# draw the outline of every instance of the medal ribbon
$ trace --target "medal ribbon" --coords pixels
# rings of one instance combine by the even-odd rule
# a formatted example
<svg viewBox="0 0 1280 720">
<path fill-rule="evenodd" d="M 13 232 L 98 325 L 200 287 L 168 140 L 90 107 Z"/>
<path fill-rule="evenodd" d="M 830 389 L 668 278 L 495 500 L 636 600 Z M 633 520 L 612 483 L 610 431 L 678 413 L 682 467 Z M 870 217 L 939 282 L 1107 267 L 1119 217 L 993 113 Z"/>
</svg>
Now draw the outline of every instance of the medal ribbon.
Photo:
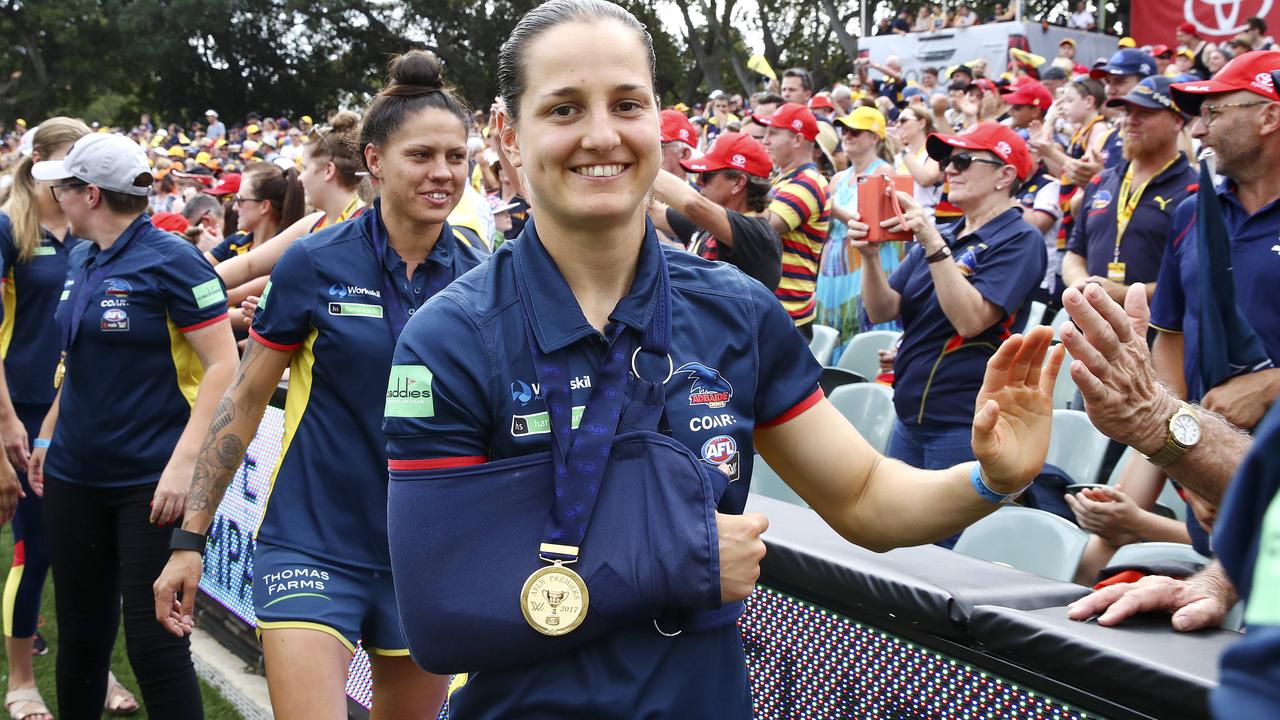
<svg viewBox="0 0 1280 720">
<path fill-rule="evenodd" d="M 524 305 L 524 320 L 534 366 L 548 410 L 551 430 L 555 493 L 540 552 L 541 558 L 554 562 L 571 562 L 576 559 L 598 497 L 627 395 L 628 371 L 634 372 L 635 359 L 640 350 L 666 357 L 670 344 L 670 291 L 666 259 L 650 227 L 644 242 L 655 244 L 644 251 L 657 253 L 658 286 L 655 290 L 653 317 L 638 344 L 635 331 L 620 324 L 607 350 L 576 432 L 571 429 L 572 403 L 569 385 L 568 347 L 546 355 L 541 352 L 532 328 L 528 306 L 532 299 L 522 272 L 516 275 Z M 637 395 L 645 404 L 660 407 L 663 401 L 662 384 L 636 377 Z"/>
</svg>

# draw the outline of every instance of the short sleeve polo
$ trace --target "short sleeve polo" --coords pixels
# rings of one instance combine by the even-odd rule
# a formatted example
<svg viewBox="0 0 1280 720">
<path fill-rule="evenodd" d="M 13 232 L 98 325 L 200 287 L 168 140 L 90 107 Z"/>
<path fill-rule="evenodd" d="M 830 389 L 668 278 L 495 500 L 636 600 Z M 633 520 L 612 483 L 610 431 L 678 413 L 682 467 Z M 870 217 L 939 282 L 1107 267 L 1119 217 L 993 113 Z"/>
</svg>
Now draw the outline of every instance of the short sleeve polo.
<svg viewBox="0 0 1280 720">
<path fill-rule="evenodd" d="M 254 238 L 252 233 L 236 233 L 226 237 L 216 246 L 207 252 L 219 263 L 247 252 L 252 248 Z"/>
<path fill-rule="evenodd" d="M 405 263 L 391 247 L 378 258 L 372 238 L 381 218 L 378 204 L 359 216 L 300 239 L 289 247 L 274 268 L 249 332 L 257 343 L 291 354 L 283 445 L 257 538 L 261 541 L 332 558 L 360 567 L 389 569 L 386 523 L 386 441 L 381 429 L 383 405 L 394 344 L 389 293 L 395 292 L 400 305 L 414 315 L 428 298 L 482 261 L 486 255 L 460 243 L 447 222 L 426 261 L 408 278 Z"/>
<path fill-rule="evenodd" d="M 88 292 L 88 303 L 67 356 L 59 416 L 46 463 L 46 473 L 70 483 L 116 487 L 156 483 L 188 421 L 204 369 L 184 335 L 222 320 L 226 315 L 226 295 L 220 279 L 195 247 L 173 234 L 151 227 L 149 215 L 143 214 L 106 251 L 89 242 L 80 243 L 71 253 L 65 291 L 56 311 L 57 328 L 49 330 L 60 337 L 72 320 L 72 299 L 79 285 L 98 275 L 101 279 Z"/>
<path fill-rule="evenodd" d="M 988 361 L 1019 319 L 1027 317 L 1029 295 L 1044 279 L 1047 261 L 1042 234 L 1023 219 L 1019 208 L 1010 208 L 968 236 L 954 237 L 961 227 L 959 223 L 943 230 L 943 236 L 953 251 L 953 260 L 972 285 L 990 302 L 1000 307 L 1005 315 L 1000 320 L 977 335 L 967 338 L 959 335 L 941 307 L 922 245 L 914 244 L 901 265 L 889 278 L 890 287 L 901 294 L 900 310 L 904 333 L 895 364 L 894 402 L 900 420 L 907 425 L 972 424 L 977 393 Z"/>
<path fill-rule="evenodd" d="M 815 291 L 820 262 L 829 227 L 828 181 L 817 170 L 815 164 L 807 163 L 778 178 L 774 183 L 768 210 L 786 222 L 788 230 L 782 234 L 782 274 L 775 294 L 795 323 L 801 325 L 813 322 L 816 315 Z"/>
<path fill-rule="evenodd" d="M 0 211 L 0 354 L 3 358 L 5 375 L 12 402 L 45 405 L 52 403 L 56 392 L 53 383 L 54 370 L 60 354 L 59 339 L 53 318 L 67 275 L 69 253 L 83 241 L 68 233 L 62 241 L 42 229 L 40 242 L 26 261 L 19 260 L 20 253 L 12 233 L 12 225 L 8 216 Z"/>
</svg>

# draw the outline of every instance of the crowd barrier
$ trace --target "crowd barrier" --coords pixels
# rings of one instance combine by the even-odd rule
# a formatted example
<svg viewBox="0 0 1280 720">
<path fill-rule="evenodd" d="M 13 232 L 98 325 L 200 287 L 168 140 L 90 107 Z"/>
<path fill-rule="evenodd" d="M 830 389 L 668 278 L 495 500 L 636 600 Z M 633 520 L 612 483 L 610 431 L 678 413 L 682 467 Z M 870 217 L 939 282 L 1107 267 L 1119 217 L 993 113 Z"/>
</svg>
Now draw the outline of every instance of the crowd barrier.
<svg viewBox="0 0 1280 720">
<path fill-rule="evenodd" d="M 1237 634 L 1220 630 L 1175 635 L 1166 618 L 1143 618 L 1114 629 L 1066 620 L 1064 606 L 1086 593 L 1081 586 L 1048 580 L 930 546 L 900 549 L 879 555 L 852 545 L 830 530 L 813 511 L 753 494 L 747 509 L 765 513 L 770 520 L 762 579 L 739 623 L 751 673 L 757 718 L 764 720 L 900 719 L 915 718 L 1207 718 L 1207 693 L 1217 682 L 1217 658 Z M 200 624 L 251 662 L 261 660 L 253 640 L 252 577 L 253 537 L 261 519 L 284 430 L 283 393 L 277 393 L 210 528 L 203 580 Z M 347 685 L 353 717 L 361 717 L 372 699 L 368 659 L 357 651 Z"/>
</svg>

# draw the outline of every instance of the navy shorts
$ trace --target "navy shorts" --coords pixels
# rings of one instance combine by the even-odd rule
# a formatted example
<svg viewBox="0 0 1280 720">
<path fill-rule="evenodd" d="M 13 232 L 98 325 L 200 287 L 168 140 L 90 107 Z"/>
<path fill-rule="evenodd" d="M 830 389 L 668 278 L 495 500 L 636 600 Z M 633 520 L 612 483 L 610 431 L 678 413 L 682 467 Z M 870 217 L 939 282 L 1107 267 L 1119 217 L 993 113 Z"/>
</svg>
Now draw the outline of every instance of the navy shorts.
<svg viewBox="0 0 1280 720">
<path fill-rule="evenodd" d="M 406 657 L 409 653 L 401 627 L 391 572 L 387 570 L 375 570 L 338 563 L 285 547 L 258 542 L 255 549 L 254 566 L 254 605 L 259 630 L 295 628 L 316 630 L 333 636 L 354 652 L 357 641 L 363 640 L 365 650 L 372 654 Z"/>
</svg>

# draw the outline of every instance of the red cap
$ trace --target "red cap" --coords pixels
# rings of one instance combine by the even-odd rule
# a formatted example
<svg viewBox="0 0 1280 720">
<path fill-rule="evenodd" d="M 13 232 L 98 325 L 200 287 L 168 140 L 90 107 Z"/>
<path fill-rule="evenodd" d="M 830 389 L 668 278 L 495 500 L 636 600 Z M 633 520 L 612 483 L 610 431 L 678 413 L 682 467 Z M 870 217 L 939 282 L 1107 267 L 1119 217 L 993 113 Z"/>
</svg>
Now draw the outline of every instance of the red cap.
<svg viewBox="0 0 1280 720">
<path fill-rule="evenodd" d="M 151 222 L 153 226 L 160 229 L 181 234 L 189 228 L 189 222 L 181 213 L 166 212 L 162 212 L 151 215 Z"/>
<path fill-rule="evenodd" d="M 978 87 L 985 92 L 994 93 L 999 93 L 999 88 L 993 81 L 987 78 L 978 78 L 971 84 Z"/>
<path fill-rule="evenodd" d="M 697 147 L 698 133 L 686 115 L 676 110 L 663 110 L 660 114 L 660 120 L 661 142 L 665 143 L 672 142 L 682 142 L 693 148 Z"/>
<path fill-rule="evenodd" d="M 809 108 L 812 110 L 833 110 L 835 109 L 828 95 L 824 93 L 819 93 L 811 98 L 809 102 Z"/>
<path fill-rule="evenodd" d="M 760 125 L 784 128 L 801 135 L 807 140 L 811 141 L 815 140 L 819 132 L 816 119 L 812 112 L 805 106 L 797 103 L 785 103 L 777 108 L 771 116 L 752 115 L 753 120 Z"/>
<path fill-rule="evenodd" d="M 1172 50 L 1167 45 L 1161 44 L 1157 44 L 1150 47 L 1150 54 L 1154 57 L 1160 57 L 1166 54 L 1172 54 Z"/>
<path fill-rule="evenodd" d="M 1176 27 L 1177 31 L 1188 35 L 1197 36 L 1195 24 L 1189 22 L 1183 22 Z"/>
<path fill-rule="evenodd" d="M 1269 100 L 1280 100 L 1271 72 L 1280 69 L 1280 51 L 1254 51 L 1240 54 L 1225 65 L 1209 80 L 1177 83 L 1170 86 L 1173 99 L 1182 111 L 1191 115 L 1198 115 L 1203 96 L 1240 90 L 1250 91 Z"/>
<path fill-rule="evenodd" d="M 977 124 L 956 135 L 934 133 L 928 137 L 926 144 L 928 154 L 937 161 L 949 156 L 954 148 L 990 151 L 1007 164 L 1014 166 L 1020 179 L 1025 180 L 1032 174 L 1034 167 L 1030 153 L 1024 140 L 1012 129 L 1000 123 L 988 121 Z"/>
<path fill-rule="evenodd" d="M 768 178 L 772 171 L 773 165 L 765 147 L 758 141 L 749 135 L 735 132 L 721 132 L 706 155 L 698 158 L 680 161 L 681 166 L 687 171 L 696 173 L 711 172 L 724 169 L 738 170 L 757 177 Z"/>
<path fill-rule="evenodd" d="M 1054 101 L 1052 94 L 1041 82 L 1030 80 L 1018 84 L 1009 92 L 1004 95 L 1005 102 L 1009 105 L 1029 105 L 1047 111 Z"/>
<path fill-rule="evenodd" d="M 208 194 L 216 196 L 223 196 L 238 193 L 241 182 L 241 175 L 238 173 L 224 173 L 220 178 L 218 184 L 212 188 L 205 191 Z"/>
</svg>

